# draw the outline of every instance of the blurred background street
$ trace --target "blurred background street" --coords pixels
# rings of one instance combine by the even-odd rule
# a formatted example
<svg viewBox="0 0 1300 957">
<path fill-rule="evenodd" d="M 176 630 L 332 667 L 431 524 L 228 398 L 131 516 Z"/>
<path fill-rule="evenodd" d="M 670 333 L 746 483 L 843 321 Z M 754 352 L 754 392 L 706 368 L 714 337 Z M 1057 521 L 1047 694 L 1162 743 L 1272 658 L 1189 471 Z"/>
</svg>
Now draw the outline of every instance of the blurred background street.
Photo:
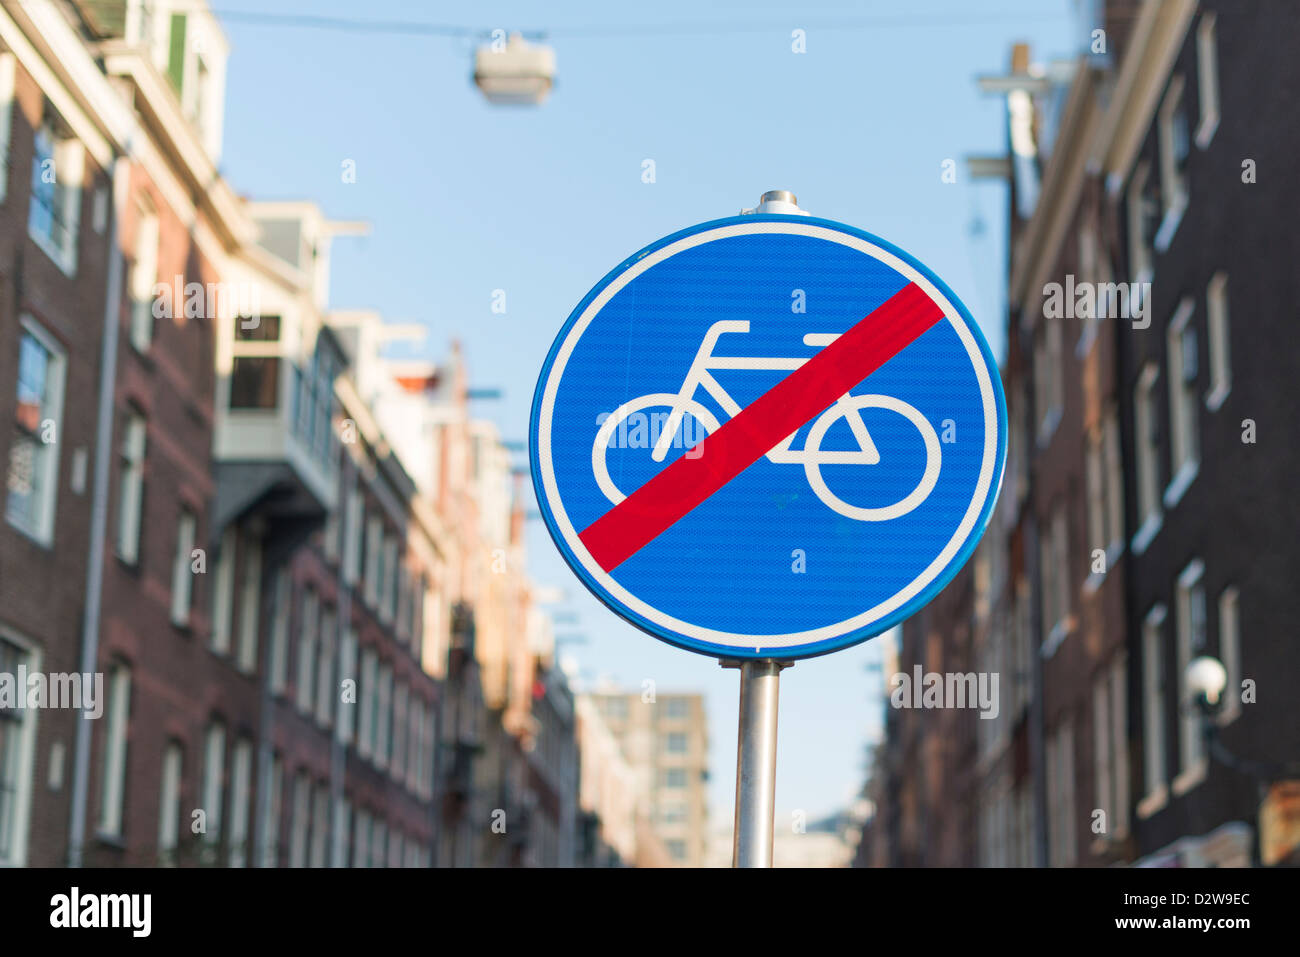
<svg viewBox="0 0 1300 957">
<path fill-rule="evenodd" d="M 1286 478 L 1298 470 L 1295 307 L 1300 7 L 1285 0 L 930 0 L 909 4 L 570 6 L 279 2 L 266 9 L 205 0 L 0 0 L 0 410 L 5 520 L 0 523 L 0 866 L 566 867 L 731 865 L 737 674 L 636 631 L 584 590 L 545 532 L 529 476 L 527 432 L 537 374 L 563 321 L 600 277 L 659 236 L 754 206 L 765 189 L 791 189 L 809 213 L 865 229 L 925 260 L 974 314 L 1001 367 L 1011 431 L 1000 504 L 975 556 L 937 599 L 898 629 L 837 654 L 801 661 L 782 676 L 775 849 L 776 866 L 1260 866 L 1300 862 L 1300 651 L 1287 630 L 1297 618 L 1300 514 Z M 900 693 L 910 679 L 999 676 L 995 714 Z M 81 692 L 81 701 L 31 700 L 19 673 Z M 79 718 L 98 682 L 100 717 Z"/>
</svg>

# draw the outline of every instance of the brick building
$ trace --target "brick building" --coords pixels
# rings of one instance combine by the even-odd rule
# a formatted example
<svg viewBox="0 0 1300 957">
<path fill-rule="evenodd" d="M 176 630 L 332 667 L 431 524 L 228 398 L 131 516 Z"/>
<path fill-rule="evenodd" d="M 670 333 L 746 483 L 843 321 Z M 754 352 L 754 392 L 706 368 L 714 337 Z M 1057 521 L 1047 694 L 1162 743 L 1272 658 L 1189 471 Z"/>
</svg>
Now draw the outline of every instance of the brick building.
<svg viewBox="0 0 1300 957">
<path fill-rule="evenodd" d="M 110 230 L 116 149 L 107 132 L 83 109 L 82 91 L 50 80 L 50 63 L 33 48 L 23 10 L 0 10 L 0 338 L 0 414 L 6 424 L 0 435 L 0 455 L 5 467 L 4 521 L 0 523 L 0 670 L 14 675 L 22 665 L 36 672 L 80 673 L 96 430 L 103 330 L 118 314 L 105 315 L 111 269 L 120 268 Z M 0 863 L 58 864 L 66 858 L 76 711 L 40 710 L 15 707 L 0 708 Z"/>
<path fill-rule="evenodd" d="M 1288 419 L 1297 369 L 1293 350 L 1275 349 L 1293 301 L 1294 271 L 1278 267 L 1296 247 L 1281 210 L 1295 207 L 1296 185 L 1286 176 L 1254 179 L 1256 169 L 1286 167 L 1297 146 L 1284 98 L 1300 81 L 1282 37 L 1294 32 L 1296 12 L 1285 4 L 1238 5 L 1190 0 L 1098 3 L 1095 13 L 1106 42 L 1071 61 L 1036 67 L 1018 46 L 1008 74 L 984 82 L 1007 100 L 1009 156 L 972 162 L 972 169 L 1007 177 L 1009 189 L 1008 337 L 1003 371 L 1011 430 L 1008 469 L 997 513 L 970 567 L 931 606 L 903 627 L 899 670 L 928 659 L 921 634 L 946 650 L 944 670 L 978 669 L 1003 676 L 999 719 L 983 722 L 973 713 L 889 716 L 890 735 L 880 749 L 872 791 L 878 805 L 859 859 L 875 863 L 952 863 L 947 836 L 972 804 L 946 801 L 918 832 L 907 825 L 935 806 L 923 800 L 934 780 L 976 780 L 980 865 L 1078 866 L 1139 862 L 1238 865 L 1260 860 L 1262 802 L 1273 769 L 1300 750 L 1285 700 L 1250 700 L 1255 683 L 1300 675 L 1294 644 L 1279 638 L 1296 598 L 1285 582 L 1296 510 L 1272 476 L 1288 474 L 1297 453 L 1290 443 L 1254 441 L 1252 429 Z M 1205 653 L 1220 658 L 1228 677 L 1227 700 L 1215 723 L 1224 749 L 1213 754 L 1185 677 L 1190 660 Z M 967 724 L 976 728 L 977 754 L 963 747 Z M 1264 335 L 1242 335 L 1242 314 Z M 1267 89 L 1253 78 L 1268 63 Z"/>
</svg>

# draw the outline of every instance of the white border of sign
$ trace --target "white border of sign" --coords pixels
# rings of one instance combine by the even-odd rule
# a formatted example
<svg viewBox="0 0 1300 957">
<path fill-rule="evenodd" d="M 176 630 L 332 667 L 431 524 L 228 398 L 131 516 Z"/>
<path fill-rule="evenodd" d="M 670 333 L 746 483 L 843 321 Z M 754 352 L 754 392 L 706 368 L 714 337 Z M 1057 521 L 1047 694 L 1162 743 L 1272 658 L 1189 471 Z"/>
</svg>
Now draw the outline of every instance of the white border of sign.
<svg viewBox="0 0 1300 957">
<path fill-rule="evenodd" d="M 538 463 L 549 509 L 555 524 L 572 553 L 595 582 L 626 607 L 660 627 L 701 642 L 747 651 L 757 648 L 778 649 L 831 641 L 868 628 L 919 594 L 939 576 L 968 541 L 990 495 L 996 493 L 995 476 L 999 436 L 998 406 L 985 355 L 958 309 L 926 276 L 900 257 L 874 243 L 854 235 L 804 221 L 761 221 L 732 224 L 688 235 L 649 254 L 614 278 L 586 307 L 556 352 L 541 397 L 537 435 Z M 555 398 L 569 357 L 595 316 L 626 285 L 652 267 L 681 252 L 722 238 L 765 233 L 798 234 L 838 243 L 878 259 L 916 284 L 939 306 L 966 349 L 976 375 L 983 406 L 985 445 L 974 497 L 952 537 L 931 564 L 907 586 L 874 607 L 838 623 L 804 631 L 779 634 L 749 634 L 725 632 L 696 625 L 665 614 L 629 592 L 596 562 L 583 543 L 564 509 L 555 478 L 550 440 Z"/>
</svg>

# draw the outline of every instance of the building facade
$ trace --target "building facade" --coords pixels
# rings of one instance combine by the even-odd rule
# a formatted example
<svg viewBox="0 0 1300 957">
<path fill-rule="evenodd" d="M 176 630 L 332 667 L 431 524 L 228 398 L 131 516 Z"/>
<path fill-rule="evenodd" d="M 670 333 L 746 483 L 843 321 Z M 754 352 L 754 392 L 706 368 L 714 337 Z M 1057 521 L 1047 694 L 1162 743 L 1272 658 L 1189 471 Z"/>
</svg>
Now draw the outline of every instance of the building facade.
<svg viewBox="0 0 1300 957">
<path fill-rule="evenodd" d="M 1259 437 L 1262 421 L 1285 422 L 1294 402 L 1295 352 L 1280 347 L 1295 271 L 1268 265 L 1292 255 L 1297 243 L 1276 211 L 1294 207 L 1296 186 L 1287 176 L 1263 180 L 1258 170 L 1285 167 L 1298 144 L 1280 92 L 1295 85 L 1296 69 L 1281 38 L 1295 31 L 1296 11 L 1286 4 L 1240 5 L 1189 0 L 1099 3 L 1089 51 L 1070 62 L 1035 67 L 1023 47 L 1014 50 L 1010 72 L 985 84 L 1007 97 L 1008 156 L 971 163 L 1009 181 L 1008 335 L 1003 370 L 1011 432 L 1002 500 L 974 560 L 937 600 L 903 627 L 898 670 L 932 659 L 920 636 L 945 650 L 943 670 L 973 669 L 1002 676 L 1000 716 L 987 722 L 972 712 L 891 715 L 869 789 L 876 805 L 858 860 L 867 863 L 1098 866 L 1118 863 L 1229 866 L 1282 860 L 1295 852 L 1280 835 L 1261 833 L 1286 785 L 1286 764 L 1300 749 L 1280 698 L 1264 706 L 1259 685 L 1300 676 L 1300 659 L 1281 631 L 1296 597 L 1282 582 L 1294 548 L 1283 482 L 1297 450 Z M 1211 720 L 1198 710 L 1186 672 L 1193 659 L 1214 656 L 1227 673 L 1223 704 Z M 949 839 L 973 807 L 978 819 L 976 853 L 955 856 Z M 927 802 L 937 775 L 949 795 L 973 777 L 976 799 Z M 1271 71 L 1267 90 L 1254 80 L 1262 67 Z M 975 728 L 976 749 L 968 750 L 965 725 Z"/>
<path fill-rule="evenodd" d="M 708 858 L 708 729 L 703 697 L 697 694 L 622 692 L 597 690 L 590 695 L 590 701 L 619 743 L 645 797 L 644 813 L 648 826 L 664 845 L 669 861 L 675 866 L 704 867 Z"/>
</svg>

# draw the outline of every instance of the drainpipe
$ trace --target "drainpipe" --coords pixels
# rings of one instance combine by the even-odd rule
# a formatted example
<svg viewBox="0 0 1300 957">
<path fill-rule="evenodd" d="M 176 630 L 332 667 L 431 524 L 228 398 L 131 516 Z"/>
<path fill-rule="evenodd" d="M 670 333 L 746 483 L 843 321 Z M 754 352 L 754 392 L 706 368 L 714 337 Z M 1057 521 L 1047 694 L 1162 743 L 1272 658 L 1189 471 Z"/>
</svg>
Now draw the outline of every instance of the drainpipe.
<svg viewBox="0 0 1300 957">
<path fill-rule="evenodd" d="M 346 476 L 346 489 L 340 488 L 335 508 L 338 528 L 337 597 L 333 651 L 335 680 L 331 689 L 322 689 L 333 696 L 336 705 L 334 721 L 329 729 L 331 738 L 330 761 L 330 783 L 332 814 L 330 867 L 346 867 L 347 834 L 345 830 L 344 803 L 345 744 L 339 736 L 343 721 L 343 706 L 340 695 L 341 680 L 345 677 L 341 673 L 343 634 L 350 628 L 351 610 L 351 588 L 346 580 L 347 557 L 352 546 L 347 521 L 348 505 L 353 495 L 356 482 L 356 467 L 346 452 L 340 451 L 340 481 Z M 356 709 L 354 705 L 352 732 L 356 732 Z M 357 652 L 359 661 L 360 648 L 358 641 Z"/>
<path fill-rule="evenodd" d="M 1031 669 L 1031 699 L 1028 731 L 1033 793 L 1034 867 L 1047 868 L 1049 859 L 1047 816 L 1047 787 L 1045 761 L 1045 735 L 1044 666 L 1040 641 L 1043 624 L 1043 578 L 1041 564 L 1040 531 L 1035 509 L 1035 479 L 1038 468 L 1037 457 L 1038 412 L 1041 399 L 1032 388 L 1027 391 L 1031 397 L 1026 417 L 1025 433 L 1021 438 L 1032 452 L 1027 458 L 1027 493 L 1026 551 L 1030 571 L 1031 595 L 1030 618 L 1032 658 Z"/>
<path fill-rule="evenodd" d="M 116 368 L 122 289 L 123 255 L 117 234 L 119 210 L 125 207 L 130 174 L 129 161 L 121 155 L 114 160 L 112 178 L 113 200 L 109 205 L 106 233 L 108 240 L 108 267 L 101 350 L 95 445 L 94 472 L 85 595 L 79 669 L 82 674 L 93 674 L 97 669 L 107 526 L 109 472 L 111 468 Z M 81 867 L 85 837 L 91 740 L 91 725 L 83 707 L 76 727 L 69 832 L 68 867 Z"/>
</svg>

